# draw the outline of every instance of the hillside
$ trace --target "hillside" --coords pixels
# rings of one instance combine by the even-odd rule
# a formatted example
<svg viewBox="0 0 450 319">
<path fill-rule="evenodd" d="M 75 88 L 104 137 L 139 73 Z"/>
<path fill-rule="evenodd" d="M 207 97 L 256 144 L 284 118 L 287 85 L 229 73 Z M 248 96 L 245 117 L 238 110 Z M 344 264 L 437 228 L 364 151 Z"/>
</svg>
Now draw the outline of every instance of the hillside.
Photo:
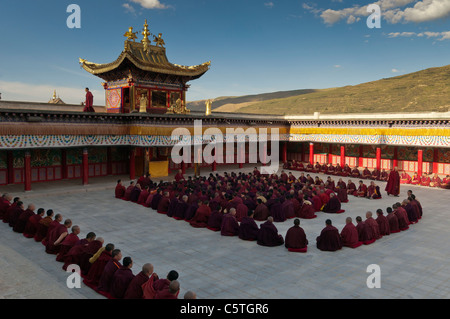
<svg viewBox="0 0 450 319">
<path fill-rule="evenodd" d="M 400 76 L 378 80 L 353 86 L 316 90 L 300 90 L 301 94 L 294 94 L 298 91 L 290 91 L 292 95 L 281 97 L 282 92 L 275 93 L 279 96 L 268 94 L 263 95 L 267 98 L 258 100 L 258 95 L 243 97 L 225 98 L 213 102 L 213 111 L 218 112 L 232 112 L 262 114 L 293 115 L 311 114 L 315 112 L 320 112 L 325 114 L 342 113 L 408 112 L 431 112 L 448 111 L 450 106 L 450 65 L 441 67 L 432 68 Z M 205 110 L 204 101 L 200 110 Z"/>
</svg>

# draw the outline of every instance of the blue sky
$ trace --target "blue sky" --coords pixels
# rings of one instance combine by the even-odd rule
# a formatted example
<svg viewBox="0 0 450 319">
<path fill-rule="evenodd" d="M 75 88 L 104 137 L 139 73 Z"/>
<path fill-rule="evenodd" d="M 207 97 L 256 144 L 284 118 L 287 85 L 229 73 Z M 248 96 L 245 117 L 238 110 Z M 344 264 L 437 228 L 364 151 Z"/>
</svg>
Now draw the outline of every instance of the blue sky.
<svg viewBox="0 0 450 319">
<path fill-rule="evenodd" d="M 114 61 L 123 49 L 124 34 L 131 25 L 135 31 L 141 31 L 146 18 L 153 34 L 163 33 L 168 57 L 172 63 L 192 66 L 211 60 L 211 69 L 201 78 L 192 82 L 187 98 L 193 100 L 309 88 L 325 88 L 352 85 L 450 64 L 450 0 L 388 0 L 368 1 L 346 0 L 303 1 L 273 0 L 56 0 L 0 1 L 0 91 L 4 100 L 49 101 L 54 89 L 66 103 L 80 103 L 84 98 L 84 87 L 90 87 L 95 97 L 94 104 L 104 104 L 104 93 L 100 79 L 81 69 L 78 63 L 79 57 L 95 63 L 108 63 Z M 382 12 L 381 29 L 368 29 L 366 6 L 372 3 L 379 4 Z M 68 4 L 77 3 L 81 9 L 81 29 L 69 29 L 66 24 Z"/>
</svg>

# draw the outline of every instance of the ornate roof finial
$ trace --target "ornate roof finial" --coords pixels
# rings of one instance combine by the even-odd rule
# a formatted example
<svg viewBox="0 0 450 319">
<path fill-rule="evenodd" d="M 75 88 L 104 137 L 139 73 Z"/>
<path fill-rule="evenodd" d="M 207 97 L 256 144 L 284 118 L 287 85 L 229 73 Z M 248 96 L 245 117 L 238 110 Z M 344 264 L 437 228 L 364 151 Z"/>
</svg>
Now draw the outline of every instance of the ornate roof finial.
<svg viewBox="0 0 450 319">
<path fill-rule="evenodd" d="M 53 100 L 56 100 L 57 96 L 56 95 L 56 90 L 54 90 L 53 96 Z"/>
<path fill-rule="evenodd" d="M 126 38 L 127 36 L 127 41 L 133 40 L 134 42 L 136 38 L 137 40 L 137 35 L 136 37 L 137 32 L 133 32 L 133 27 L 129 27 L 128 33 L 127 31 L 124 35 Z"/>
<path fill-rule="evenodd" d="M 162 33 L 159 33 L 158 37 L 157 38 L 154 34 L 154 38 L 153 42 L 154 41 L 157 47 L 158 46 L 164 47 L 165 43 L 163 39 L 162 38 Z"/>
<path fill-rule="evenodd" d="M 141 42 L 144 46 L 144 51 L 146 51 L 148 50 L 148 46 L 151 42 L 148 38 L 151 34 L 148 29 L 147 19 L 145 19 L 144 30 L 142 33 L 143 37 L 142 41 Z"/>
</svg>

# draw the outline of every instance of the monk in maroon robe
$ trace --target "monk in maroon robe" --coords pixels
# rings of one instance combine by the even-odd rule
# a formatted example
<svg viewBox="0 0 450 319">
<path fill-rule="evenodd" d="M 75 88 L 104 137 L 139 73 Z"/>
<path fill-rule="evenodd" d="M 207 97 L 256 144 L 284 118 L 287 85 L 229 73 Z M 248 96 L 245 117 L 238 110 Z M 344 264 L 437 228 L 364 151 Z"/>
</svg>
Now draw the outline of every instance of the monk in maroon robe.
<svg viewBox="0 0 450 319">
<path fill-rule="evenodd" d="M 208 201 L 204 201 L 206 202 L 201 203 L 195 214 L 193 218 L 189 221 L 191 226 L 195 228 L 206 228 L 208 225 L 208 220 L 211 214 L 211 210 L 209 206 L 208 205 Z"/>
<path fill-rule="evenodd" d="M 423 173 L 425 174 L 421 177 L 420 184 L 422 186 L 426 186 L 426 187 L 430 186 L 431 180 L 431 179 L 427 173 Z"/>
<path fill-rule="evenodd" d="M 115 249 L 110 256 L 112 257 L 106 264 L 101 275 L 97 289 L 98 292 L 106 296 L 106 297 L 110 297 L 111 285 L 112 279 L 115 272 L 123 266 L 120 262 L 122 258 L 122 254 L 119 249 Z"/>
<path fill-rule="evenodd" d="M 394 210 L 394 214 L 397 216 L 399 225 L 399 229 L 402 231 L 409 229 L 409 224 L 410 224 L 407 214 L 407 212 L 401 207 L 400 203 L 397 203 L 393 205 Z"/>
<path fill-rule="evenodd" d="M 360 180 L 358 189 L 354 192 L 354 196 L 359 197 L 367 197 L 367 186 L 362 182 L 364 181 Z"/>
<path fill-rule="evenodd" d="M 316 244 L 318 249 L 324 251 L 336 251 L 342 249 L 342 241 L 338 229 L 332 225 L 332 221 L 328 218 L 325 223 L 326 223 L 326 227 L 322 230 L 320 235 L 316 239 Z"/>
<path fill-rule="evenodd" d="M 271 215 L 267 220 L 267 221 L 262 224 L 261 225 L 257 235 L 257 244 L 263 246 L 271 247 L 283 245 L 284 243 L 284 239 L 283 239 L 282 235 L 278 234 L 278 231 L 276 227 L 273 223 L 274 219 Z"/>
<path fill-rule="evenodd" d="M 24 205 L 22 201 L 18 201 L 17 203 L 9 215 L 9 226 L 13 228 L 14 228 L 19 219 L 19 216 L 25 211 L 24 209 Z"/>
<path fill-rule="evenodd" d="M 372 171 L 370 179 L 375 180 L 380 180 L 381 172 L 376 168 Z"/>
<path fill-rule="evenodd" d="M 258 239 L 257 238 L 259 228 L 255 221 L 253 217 L 254 216 L 253 211 L 249 211 L 247 216 L 244 217 L 241 222 L 239 226 L 239 230 L 238 237 L 243 240 L 253 241 Z"/>
<path fill-rule="evenodd" d="M 300 221 L 297 217 L 294 221 L 294 226 L 288 229 L 288 230 L 285 236 L 285 247 L 291 252 L 307 252 L 307 248 L 308 242 L 306 235 L 302 227 L 300 227 Z"/>
<path fill-rule="evenodd" d="M 174 280 L 175 281 L 171 281 L 168 287 L 164 289 L 157 291 L 155 295 L 155 299 L 178 299 L 178 295 L 180 290 L 180 285 L 178 281 Z"/>
<path fill-rule="evenodd" d="M 331 193 L 330 196 L 330 198 L 328 202 L 323 208 L 323 212 L 328 213 L 335 214 L 339 214 L 345 212 L 345 210 L 342 210 L 341 207 L 341 202 L 340 202 L 338 197 L 333 193 Z"/>
<path fill-rule="evenodd" d="M 437 173 L 435 173 L 429 185 L 431 187 L 440 187 L 442 182 L 441 178 L 439 177 Z"/>
<path fill-rule="evenodd" d="M 123 299 L 143 299 L 143 290 L 142 286 L 147 283 L 150 279 L 150 277 L 153 277 L 153 280 L 157 279 L 157 275 L 153 272 L 154 268 L 152 264 L 146 262 L 143 266 L 141 271 L 131 280 L 125 293 Z"/>
<path fill-rule="evenodd" d="M 89 88 L 86 88 L 85 90 L 86 94 L 85 101 L 85 105 L 83 111 L 84 112 L 95 112 L 95 110 L 93 107 L 93 95 L 89 90 Z"/>
<path fill-rule="evenodd" d="M 387 215 L 386 217 L 389 223 L 390 233 L 396 233 L 400 232 L 399 223 L 399 221 L 396 215 L 397 214 L 394 214 L 392 209 L 393 208 L 389 207 L 385 210 L 387 211 Z"/>
<path fill-rule="evenodd" d="M 78 234 L 80 234 L 80 227 L 75 225 L 71 228 L 72 232 L 66 236 L 64 238 L 62 241 L 58 242 L 58 239 L 55 243 L 55 245 L 60 245 L 60 247 L 55 261 L 64 262 L 64 258 L 66 254 L 72 247 L 80 241 Z"/>
<path fill-rule="evenodd" d="M 221 230 L 222 221 L 223 217 L 223 214 L 219 205 L 216 210 L 212 211 L 210 216 L 208 220 L 208 224 L 207 227 L 209 230 L 216 231 L 216 232 Z"/>
<path fill-rule="evenodd" d="M 342 169 L 340 169 L 341 167 L 342 166 L 338 165 L 340 170 L 336 169 L 337 175 L 344 176 L 342 177 L 347 177 L 352 175 L 352 170 L 347 163 L 346 163 Z"/>
<path fill-rule="evenodd" d="M 90 267 L 89 258 L 91 258 L 103 245 L 104 240 L 100 236 L 97 240 L 95 232 L 89 232 L 85 239 L 81 240 L 76 244 L 65 254 L 64 259 L 64 264 L 62 267 L 63 270 L 67 270 L 67 267 L 72 264 L 79 265 L 82 275 L 87 275 Z"/>
<path fill-rule="evenodd" d="M 356 190 L 357 189 L 355 184 L 350 180 L 348 180 L 347 187 L 347 194 L 349 194 L 354 195 L 354 194 Z"/>
<path fill-rule="evenodd" d="M 373 238 L 376 240 L 380 239 L 382 236 L 381 237 L 379 226 L 375 219 L 371 216 L 373 216 L 372 212 L 368 211 L 366 214 L 366 217 L 365 224 L 372 229 Z"/>
<path fill-rule="evenodd" d="M 88 286 L 93 289 L 97 289 L 101 277 L 103 273 L 104 269 L 106 265 L 112 258 L 112 253 L 115 247 L 114 244 L 109 243 L 104 247 L 100 248 L 99 252 L 96 254 L 100 253 L 99 257 L 91 263 L 91 266 L 83 282 Z"/>
<path fill-rule="evenodd" d="M 149 189 L 147 185 L 145 186 L 144 186 L 139 195 L 137 202 L 137 204 L 144 205 L 145 205 L 147 199 L 150 193 L 149 194 Z"/>
<path fill-rule="evenodd" d="M 158 213 L 163 214 L 167 214 L 170 202 L 169 193 L 167 191 L 163 193 L 163 197 L 160 200 L 156 209 Z"/>
<path fill-rule="evenodd" d="M 346 247 L 355 248 L 356 248 L 362 245 L 363 243 L 359 240 L 358 231 L 356 227 L 352 222 L 352 218 L 347 216 L 346 220 L 346 224 L 342 230 L 340 234 L 342 241 L 342 245 Z"/>
<path fill-rule="evenodd" d="M 133 181 L 131 181 L 129 186 L 126 188 L 123 198 L 124 200 L 129 201 L 131 200 L 131 195 L 133 191 L 135 188 L 135 182 Z"/>
<path fill-rule="evenodd" d="M 10 194 L 6 193 L 2 195 L 2 196 L 0 199 L 0 219 L 3 219 L 3 217 L 7 210 L 11 205 L 12 196 Z"/>
<path fill-rule="evenodd" d="M 181 181 L 185 181 L 185 179 L 183 175 L 181 168 L 177 173 L 174 178 L 177 183 Z"/>
<path fill-rule="evenodd" d="M 421 177 L 417 175 L 419 174 L 416 172 L 415 172 L 412 177 L 411 180 L 411 184 L 414 185 L 420 185 L 420 183 Z"/>
<path fill-rule="evenodd" d="M 72 222 L 69 218 L 64 221 L 64 224 L 60 224 L 50 231 L 47 237 L 46 247 L 45 251 L 49 254 L 53 254 L 57 255 L 59 252 L 61 248 L 60 244 L 69 233 L 68 234 L 68 229 L 72 227 Z"/>
<path fill-rule="evenodd" d="M 39 208 L 36 214 L 33 215 L 29 218 L 27 223 L 23 232 L 24 237 L 29 238 L 33 238 L 35 235 L 37 231 L 40 220 L 42 219 L 45 213 L 45 211 L 43 208 Z"/>
<path fill-rule="evenodd" d="M 265 221 L 270 216 L 270 212 L 267 206 L 263 203 L 261 199 L 257 199 L 258 204 L 254 212 L 254 219 L 257 221 Z"/>
<path fill-rule="evenodd" d="M 372 229 L 370 226 L 365 224 L 365 223 L 360 216 L 357 216 L 356 219 L 357 223 L 356 227 L 358 232 L 358 237 L 360 242 L 363 242 L 364 245 L 368 245 L 372 244 L 376 240 L 374 237 Z"/>
<path fill-rule="evenodd" d="M 124 197 L 126 189 L 123 185 L 121 180 L 118 180 L 117 183 L 115 190 L 115 198 L 119 198 L 120 199 Z"/>
<path fill-rule="evenodd" d="M 46 238 L 48 232 L 49 226 L 52 222 L 54 213 L 53 210 L 49 209 L 46 213 L 46 217 L 42 218 L 39 222 L 36 231 L 36 235 L 35 233 L 34 239 L 36 242 L 40 242 L 45 238 Z"/>
<path fill-rule="evenodd" d="M 33 204 L 29 204 L 27 209 L 19 215 L 19 217 L 13 229 L 14 232 L 23 233 L 24 230 L 30 217 L 36 214 L 34 213 L 35 207 L 35 205 Z"/>
<path fill-rule="evenodd" d="M 381 209 L 377 209 L 376 213 L 377 213 L 376 223 L 377 222 L 379 226 L 380 235 L 383 236 L 390 235 L 390 227 L 388 219 L 383 215 L 383 211 Z"/>
<path fill-rule="evenodd" d="M 354 178 L 360 178 L 361 176 L 361 174 L 359 170 L 358 166 L 354 167 L 351 171 L 351 176 Z"/>
<path fill-rule="evenodd" d="M 17 203 L 21 202 L 19 197 L 15 197 L 13 200 L 13 204 L 12 202 L 9 206 L 10 207 L 6 207 L 3 215 L 2 219 L 4 223 L 9 223 L 10 217 L 13 212 L 15 209 L 17 205 Z"/>
<path fill-rule="evenodd" d="M 411 184 L 412 180 L 411 176 L 407 173 L 404 170 L 400 176 L 400 183 L 403 184 Z"/>
<path fill-rule="evenodd" d="M 372 199 L 381 199 L 382 197 L 379 186 L 376 185 L 374 181 L 371 181 L 371 182 L 368 188 L 367 189 L 367 198 Z"/>
<path fill-rule="evenodd" d="M 302 207 L 298 216 L 297 217 L 305 219 L 313 219 L 317 217 L 315 214 L 316 211 L 311 202 L 307 200 L 306 199 L 303 203 Z"/>
<path fill-rule="evenodd" d="M 335 188 L 336 193 L 341 203 L 347 203 L 348 201 L 347 184 L 341 179 L 340 178 Z"/>
<path fill-rule="evenodd" d="M 240 203 L 236 205 L 236 219 L 240 222 L 241 222 L 243 218 L 247 216 L 249 210 L 247 206 L 243 203 Z"/>
<path fill-rule="evenodd" d="M 229 212 L 223 215 L 221 227 L 221 235 L 224 236 L 238 236 L 239 232 L 239 224 L 235 217 L 236 213 L 236 209 L 235 208 L 231 208 Z"/>
<path fill-rule="evenodd" d="M 400 192 L 400 176 L 398 172 L 397 167 L 395 167 L 389 174 L 388 180 L 387 183 L 385 190 L 388 194 L 388 195 L 392 195 L 398 197 Z"/>
<path fill-rule="evenodd" d="M 129 285 L 135 276 L 131 270 L 133 263 L 131 257 L 124 257 L 123 260 L 123 264 L 121 268 L 114 272 L 110 285 L 110 293 L 113 298 L 118 299 L 123 299 L 124 295 L 127 290 Z"/>
<path fill-rule="evenodd" d="M 287 220 L 295 217 L 295 210 L 293 202 L 290 200 L 292 199 L 291 195 L 288 195 L 285 201 L 282 203 L 281 208 Z"/>
<path fill-rule="evenodd" d="M 365 167 L 365 168 L 362 173 L 361 176 L 362 179 L 370 179 L 372 175 L 369 169 L 367 168 L 369 167 Z"/>
</svg>

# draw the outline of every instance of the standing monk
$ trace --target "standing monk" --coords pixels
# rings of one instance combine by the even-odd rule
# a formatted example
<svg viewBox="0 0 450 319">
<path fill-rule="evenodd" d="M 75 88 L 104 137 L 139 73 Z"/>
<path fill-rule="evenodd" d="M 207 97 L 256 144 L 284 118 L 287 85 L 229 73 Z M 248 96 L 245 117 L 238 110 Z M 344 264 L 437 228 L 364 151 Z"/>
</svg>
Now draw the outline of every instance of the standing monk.
<svg viewBox="0 0 450 319">
<path fill-rule="evenodd" d="M 83 110 L 83 112 L 95 112 L 94 108 L 93 107 L 93 95 L 89 90 L 89 88 L 87 88 L 85 89 L 86 95 L 85 106 Z"/>
<path fill-rule="evenodd" d="M 389 174 L 388 180 L 387 183 L 385 190 L 387 191 L 388 195 L 392 195 L 398 197 L 400 192 L 400 176 L 398 172 L 398 168 L 396 166 Z"/>
</svg>

